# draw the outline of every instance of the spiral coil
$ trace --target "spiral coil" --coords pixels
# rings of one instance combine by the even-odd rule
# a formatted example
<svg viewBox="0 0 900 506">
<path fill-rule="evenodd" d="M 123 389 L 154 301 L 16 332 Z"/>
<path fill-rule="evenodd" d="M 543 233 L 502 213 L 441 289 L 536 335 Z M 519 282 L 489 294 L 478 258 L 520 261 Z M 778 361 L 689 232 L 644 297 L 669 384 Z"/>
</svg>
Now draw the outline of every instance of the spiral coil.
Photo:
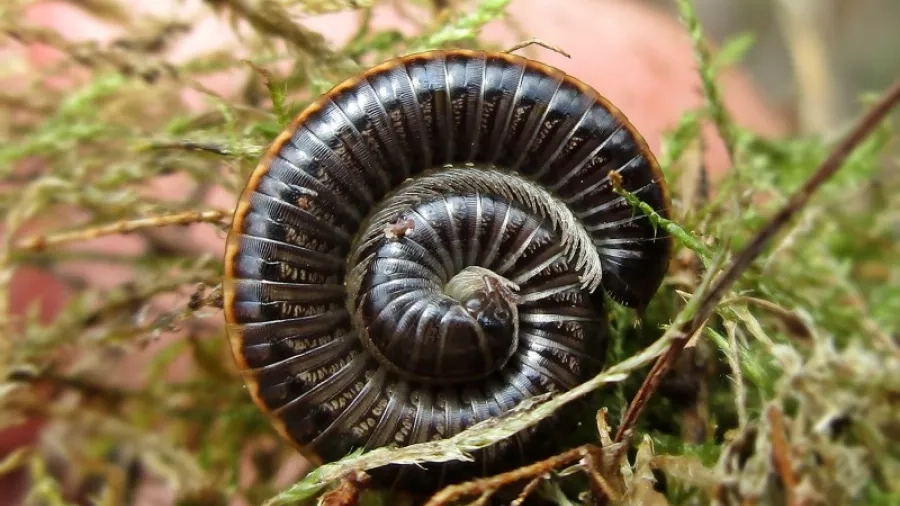
<svg viewBox="0 0 900 506">
<path fill-rule="evenodd" d="M 511 54 L 457 50 L 420 53 L 389 61 L 339 85 L 309 106 L 273 144 L 256 169 L 240 197 L 226 249 L 225 314 L 234 356 L 256 403 L 267 412 L 280 432 L 315 463 L 337 460 L 353 449 L 408 444 L 448 437 L 540 393 L 569 390 L 601 369 L 607 344 L 603 293 L 626 306 L 645 306 L 663 280 L 671 249 L 669 237 L 613 191 L 609 173 L 616 171 L 625 187 L 666 218 L 669 204 L 665 181 L 644 140 L 618 110 L 589 87 L 554 68 Z M 377 482 L 427 489 L 461 477 L 511 466 L 550 448 L 547 423 L 479 451 L 474 463 L 443 464 L 429 467 L 391 466 L 373 472 Z M 576 411 L 557 415 L 556 422 L 574 423 Z"/>
</svg>

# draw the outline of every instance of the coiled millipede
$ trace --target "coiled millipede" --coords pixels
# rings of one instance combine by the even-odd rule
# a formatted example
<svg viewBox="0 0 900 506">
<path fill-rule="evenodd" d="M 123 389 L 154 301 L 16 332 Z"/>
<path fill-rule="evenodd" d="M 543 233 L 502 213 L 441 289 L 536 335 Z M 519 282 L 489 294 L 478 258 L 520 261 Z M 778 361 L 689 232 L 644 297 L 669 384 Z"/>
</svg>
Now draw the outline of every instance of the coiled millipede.
<svg viewBox="0 0 900 506">
<path fill-rule="evenodd" d="M 620 111 L 590 87 L 552 67 L 512 54 L 463 50 L 439 50 L 393 59 L 345 81 L 312 103 L 271 145 L 241 194 L 227 242 L 225 265 L 225 314 L 232 351 L 254 401 L 266 412 L 279 432 L 315 464 L 337 460 L 354 449 L 409 444 L 452 436 L 537 394 L 570 389 L 598 372 L 604 362 L 607 336 L 604 294 L 626 306 L 645 307 L 663 280 L 671 250 L 670 238 L 613 190 L 609 173 L 618 172 L 623 186 L 666 218 L 670 210 L 665 180 L 645 141 Z M 428 490 L 453 480 L 509 468 L 548 450 L 552 440 L 578 414 L 566 414 L 475 453 L 475 461 L 419 467 L 391 465 L 371 471 L 376 484 Z"/>
</svg>

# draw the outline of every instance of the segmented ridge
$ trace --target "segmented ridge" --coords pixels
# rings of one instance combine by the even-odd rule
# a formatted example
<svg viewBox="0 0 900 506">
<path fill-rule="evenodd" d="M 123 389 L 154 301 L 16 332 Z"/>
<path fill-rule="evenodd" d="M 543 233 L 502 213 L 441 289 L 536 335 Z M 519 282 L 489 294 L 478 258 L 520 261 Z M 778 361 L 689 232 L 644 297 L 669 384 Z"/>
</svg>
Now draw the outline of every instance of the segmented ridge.
<svg viewBox="0 0 900 506">
<path fill-rule="evenodd" d="M 605 325 L 601 293 L 589 294 L 599 280 L 608 295 L 628 305 L 644 306 L 663 278 L 670 248 L 668 238 L 612 190 L 608 173 L 618 171 L 625 186 L 667 217 L 668 201 L 664 180 L 644 141 L 619 111 L 586 85 L 552 68 L 512 55 L 459 50 L 423 53 L 387 62 L 334 88 L 304 111 L 274 143 L 250 178 L 236 211 L 226 251 L 225 312 L 234 354 L 255 401 L 272 416 L 275 427 L 315 462 L 338 459 L 354 447 L 409 443 L 448 437 L 531 396 L 573 387 L 601 364 L 605 353 Z M 348 295 L 365 292 L 378 297 L 407 297 L 387 311 L 407 333 L 429 318 L 423 298 L 463 266 L 478 264 L 500 270 L 521 286 L 520 345 L 506 367 L 484 381 L 449 389 L 404 382 L 367 353 L 347 302 Z M 492 168 L 481 180 L 436 174 L 409 186 L 418 194 L 398 194 L 390 210 L 415 223 L 414 233 L 397 242 L 365 235 L 363 223 L 390 223 L 379 206 L 405 179 L 450 165 L 455 176 L 475 171 L 471 164 Z M 484 473 L 493 464 L 512 465 L 519 458 L 551 439 L 533 437 L 544 425 L 486 449 L 476 464 Z M 361 261 L 390 267 L 361 282 L 364 269 L 345 263 L 364 236 Z M 419 469 L 383 470 L 383 480 L 421 480 Z M 466 465 L 439 465 L 438 482 L 448 479 Z M 410 342 L 411 354 L 422 358 L 434 349 Z M 512 186 L 514 180 L 528 182 L 520 188 Z"/>
</svg>

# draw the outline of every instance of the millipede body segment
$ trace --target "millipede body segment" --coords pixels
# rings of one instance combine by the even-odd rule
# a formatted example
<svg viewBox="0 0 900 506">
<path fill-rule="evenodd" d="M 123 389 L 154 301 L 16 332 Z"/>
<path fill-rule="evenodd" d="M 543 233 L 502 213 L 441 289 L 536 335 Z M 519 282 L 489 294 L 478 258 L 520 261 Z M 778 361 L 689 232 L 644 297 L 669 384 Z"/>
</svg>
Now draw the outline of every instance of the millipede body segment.
<svg viewBox="0 0 900 506">
<path fill-rule="evenodd" d="M 276 139 L 251 176 L 238 202 L 226 249 L 225 315 L 234 356 L 255 402 L 269 415 L 279 432 L 315 463 L 337 460 L 353 449 L 408 444 L 448 437 L 541 393 L 569 390 L 602 369 L 608 339 L 603 294 L 622 304 L 641 308 L 647 304 L 663 280 L 671 250 L 670 238 L 613 191 L 609 172 L 619 173 L 623 186 L 666 218 L 670 210 L 665 180 L 647 144 L 622 113 L 590 87 L 552 67 L 511 54 L 444 49 L 390 60 L 342 83 L 313 103 Z M 579 419 L 577 405 L 552 420 L 475 453 L 476 462 L 386 467 L 372 472 L 377 484 L 428 490 L 454 480 L 509 468 L 553 449 L 554 436 Z"/>
</svg>

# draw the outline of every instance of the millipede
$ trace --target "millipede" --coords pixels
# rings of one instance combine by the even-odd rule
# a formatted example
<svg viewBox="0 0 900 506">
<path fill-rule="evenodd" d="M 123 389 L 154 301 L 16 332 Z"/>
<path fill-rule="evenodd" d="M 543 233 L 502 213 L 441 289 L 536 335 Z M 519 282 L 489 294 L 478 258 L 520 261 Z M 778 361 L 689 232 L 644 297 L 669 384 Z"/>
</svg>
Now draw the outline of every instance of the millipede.
<svg viewBox="0 0 900 506">
<path fill-rule="evenodd" d="M 224 309 L 231 349 L 254 402 L 266 413 L 279 433 L 315 465 L 338 460 L 353 450 L 406 445 L 449 437 L 539 394 L 569 390 L 602 370 L 607 351 L 607 301 L 643 309 L 662 284 L 671 253 L 671 238 L 614 190 L 610 175 L 665 219 L 670 205 L 665 179 L 645 140 L 620 110 L 591 87 L 555 68 L 509 53 L 466 50 L 437 50 L 394 58 L 346 80 L 312 102 L 273 142 L 249 178 L 239 198 L 225 251 Z M 556 439 L 587 414 L 575 402 L 542 423 L 474 453 L 474 461 L 407 466 L 393 464 L 371 471 L 375 485 L 426 492 L 455 481 L 511 468 L 558 449 Z"/>
</svg>

